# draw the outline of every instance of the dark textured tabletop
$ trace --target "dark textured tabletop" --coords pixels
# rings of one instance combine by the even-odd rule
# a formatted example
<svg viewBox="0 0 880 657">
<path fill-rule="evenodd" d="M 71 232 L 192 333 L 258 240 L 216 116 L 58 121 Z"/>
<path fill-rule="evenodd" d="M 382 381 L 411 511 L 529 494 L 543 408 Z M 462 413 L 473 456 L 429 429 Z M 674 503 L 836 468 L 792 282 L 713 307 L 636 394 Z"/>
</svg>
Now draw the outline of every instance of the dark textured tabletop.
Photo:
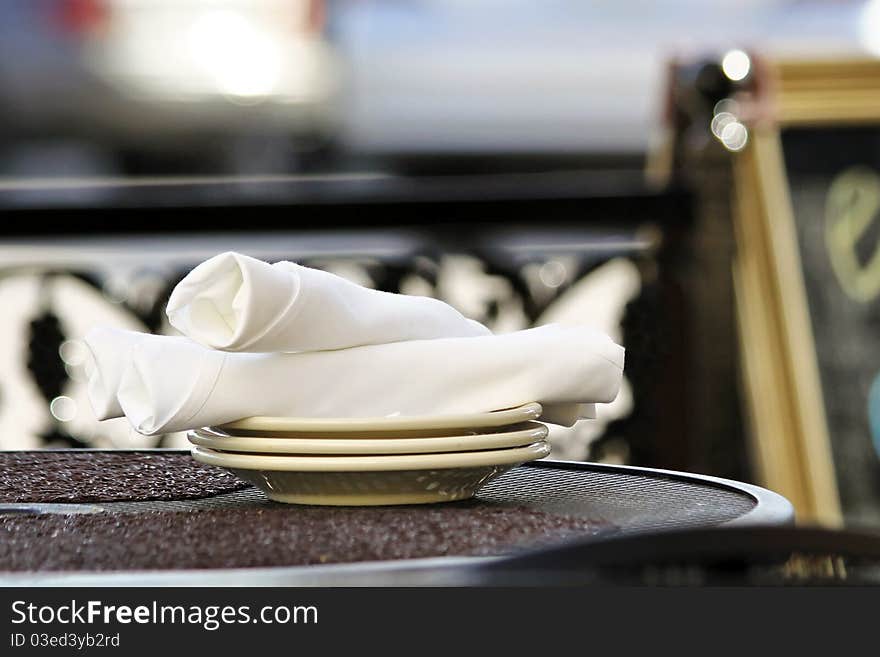
<svg viewBox="0 0 880 657">
<path fill-rule="evenodd" d="M 657 529 L 716 526 L 741 522 L 772 523 L 790 521 L 790 504 L 749 485 L 683 474 L 603 465 L 540 461 L 517 467 L 485 486 L 473 500 L 442 504 L 381 507 L 328 507 L 288 505 L 269 501 L 261 492 L 221 469 L 197 464 L 186 451 L 109 451 L 67 450 L 61 451 L 0 453 L 0 572 L 13 573 L 178 570 L 283 567 L 366 562 L 398 562 L 429 557 L 501 556 L 574 538 L 592 538 Z"/>
</svg>

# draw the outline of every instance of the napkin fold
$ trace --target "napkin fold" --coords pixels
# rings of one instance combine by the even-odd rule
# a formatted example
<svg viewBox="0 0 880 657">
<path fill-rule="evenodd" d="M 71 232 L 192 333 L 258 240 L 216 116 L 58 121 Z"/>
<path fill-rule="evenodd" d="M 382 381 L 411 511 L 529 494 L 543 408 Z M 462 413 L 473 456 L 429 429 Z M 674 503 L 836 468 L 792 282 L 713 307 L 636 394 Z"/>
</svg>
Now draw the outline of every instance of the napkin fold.
<svg viewBox="0 0 880 657">
<path fill-rule="evenodd" d="M 437 299 L 384 292 L 363 287 L 334 274 L 284 261 L 271 264 L 234 252 L 228 252 L 213 257 L 194 268 L 172 291 L 166 310 L 170 323 L 183 334 L 204 345 L 219 350 L 261 352 L 300 352 L 330 350 L 367 345 L 438 338 L 483 336 L 492 334 L 485 326 L 464 316 L 449 305 Z"/>
<path fill-rule="evenodd" d="M 123 372 L 130 360 L 129 356 L 131 348 L 143 338 L 146 334 L 126 330 L 103 327 L 97 327 L 88 332 L 83 341 L 87 349 L 87 358 L 85 364 L 85 372 L 88 378 L 87 389 L 89 398 L 97 419 L 102 420 L 122 417 L 124 413 L 118 401 L 117 395 Z"/>
<path fill-rule="evenodd" d="M 187 338 L 144 334 L 108 329 L 90 334 L 86 340 L 96 357 L 89 387 L 100 403 L 116 380 L 118 406 L 138 432 L 149 435 L 225 423 L 253 415 L 309 417 L 378 417 L 489 412 L 538 400 L 547 410 L 544 420 L 569 426 L 582 414 L 592 412 L 592 404 L 613 401 L 621 384 L 625 350 L 603 334 L 585 327 L 546 326 L 500 335 L 406 341 L 319 352 L 289 353 L 233 353 L 210 349 Z M 117 352 L 128 344 L 127 361 L 120 376 L 111 354 Z"/>
</svg>

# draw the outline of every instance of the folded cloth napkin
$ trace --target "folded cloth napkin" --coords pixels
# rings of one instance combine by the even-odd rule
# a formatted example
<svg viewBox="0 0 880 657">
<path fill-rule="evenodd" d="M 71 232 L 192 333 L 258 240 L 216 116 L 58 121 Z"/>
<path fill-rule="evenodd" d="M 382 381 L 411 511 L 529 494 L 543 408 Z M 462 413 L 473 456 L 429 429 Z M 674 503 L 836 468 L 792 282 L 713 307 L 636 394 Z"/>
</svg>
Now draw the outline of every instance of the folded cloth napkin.
<svg viewBox="0 0 880 657">
<path fill-rule="evenodd" d="M 595 403 L 613 401 L 621 383 L 625 351 L 605 335 L 586 328 L 550 325 L 496 336 L 408 341 L 331 351 L 299 353 L 228 353 L 207 348 L 187 338 L 132 333 L 128 359 L 118 383 L 117 396 L 120 408 L 137 431 L 147 435 L 219 424 L 254 415 L 309 417 L 376 417 L 486 412 L 538 401 L 548 408 L 545 420 L 569 426 Z M 102 386 L 90 384 L 89 390 L 104 390 L 116 374 L 117 363 L 102 371 L 125 338 L 107 339 L 93 332 L 87 340 L 96 356 L 93 377 L 100 377 Z"/>
<path fill-rule="evenodd" d="M 126 330 L 102 327 L 90 330 L 83 340 L 88 350 L 88 357 L 85 363 L 85 372 L 88 378 L 87 389 L 91 404 L 98 420 L 103 420 L 120 417 L 124 415 L 117 397 L 119 386 L 123 371 L 130 360 L 129 353 L 132 347 L 143 338 L 145 334 Z"/>
<path fill-rule="evenodd" d="M 166 310 L 170 323 L 183 334 L 209 347 L 228 351 L 287 352 L 328 350 L 401 341 L 454 337 L 470 337 L 491 334 L 488 328 L 464 316 L 446 303 L 433 298 L 397 294 L 365 288 L 333 274 L 286 261 L 270 264 L 238 253 L 228 252 L 211 258 L 194 268 L 172 291 Z"/>
</svg>

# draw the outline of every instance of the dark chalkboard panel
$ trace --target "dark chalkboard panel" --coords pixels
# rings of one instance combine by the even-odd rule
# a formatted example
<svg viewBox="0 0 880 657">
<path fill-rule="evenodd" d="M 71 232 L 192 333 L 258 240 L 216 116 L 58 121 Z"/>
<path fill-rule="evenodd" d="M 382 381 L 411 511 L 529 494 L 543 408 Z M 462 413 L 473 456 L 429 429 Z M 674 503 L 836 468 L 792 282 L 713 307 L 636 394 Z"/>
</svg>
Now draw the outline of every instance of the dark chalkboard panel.
<svg viewBox="0 0 880 657">
<path fill-rule="evenodd" d="M 841 504 L 848 522 L 880 525 L 880 125 L 875 127 L 789 128 L 782 131 L 782 147 L 820 378 L 822 395 Z"/>
<path fill-rule="evenodd" d="M 736 258 L 738 303 L 746 388 L 751 412 L 756 458 L 765 483 L 791 498 L 802 520 L 839 524 L 880 526 L 880 64 L 876 62 L 821 62 L 772 65 L 753 106 L 748 147 L 735 155 L 738 249 Z"/>
</svg>

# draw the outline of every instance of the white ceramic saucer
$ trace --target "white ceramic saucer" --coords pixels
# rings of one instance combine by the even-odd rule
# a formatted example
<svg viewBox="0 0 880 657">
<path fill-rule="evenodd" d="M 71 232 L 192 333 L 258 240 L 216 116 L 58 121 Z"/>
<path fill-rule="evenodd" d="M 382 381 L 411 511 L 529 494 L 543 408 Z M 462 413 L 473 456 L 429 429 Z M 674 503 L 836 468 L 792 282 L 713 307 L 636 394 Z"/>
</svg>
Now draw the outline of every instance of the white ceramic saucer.
<svg viewBox="0 0 880 657">
<path fill-rule="evenodd" d="M 209 429 L 201 429 L 188 432 L 187 437 L 191 443 L 218 451 L 269 454 L 307 455 L 311 454 L 338 455 L 405 454 L 464 452 L 520 447 L 544 440 L 548 434 L 548 427 L 537 422 L 531 422 L 516 426 L 514 430 L 490 433 L 457 436 L 398 438 L 359 438 L 353 439 L 332 437 L 318 438 L 284 438 L 245 437 L 225 434 Z"/>
<path fill-rule="evenodd" d="M 254 433 L 259 435 L 300 434 L 358 433 L 399 432 L 432 432 L 436 437 L 440 430 L 456 430 L 463 434 L 466 430 L 496 428 L 538 419 L 543 411 L 540 404 L 533 402 L 514 408 L 481 413 L 431 416 L 402 416 L 359 418 L 305 418 L 258 416 L 243 419 L 214 427 L 218 430 L 240 436 Z"/>
<path fill-rule="evenodd" d="M 225 453 L 198 446 L 192 448 L 192 457 L 203 463 L 223 467 L 260 488 L 269 498 L 278 502 L 315 505 L 388 505 L 448 502 L 470 498 L 486 483 L 518 464 L 542 458 L 550 452 L 549 444 L 542 441 L 526 447 L 458 453 L 384 456 L 271 456 Z"/>
<path fill-rule="evenodd" d="M 195 445 L 191 451 L 195 459 L 207 464 L 244 469 L 313 472 L 385 471 L 456 468 L 517 463 L 543 458 L 551 451 L 547 442 L 539 441 L 527 446 L 515 448 L 434 454 L 347 456 L 304 456 L 247 454 L 223 452 Z"/>
</svg>

